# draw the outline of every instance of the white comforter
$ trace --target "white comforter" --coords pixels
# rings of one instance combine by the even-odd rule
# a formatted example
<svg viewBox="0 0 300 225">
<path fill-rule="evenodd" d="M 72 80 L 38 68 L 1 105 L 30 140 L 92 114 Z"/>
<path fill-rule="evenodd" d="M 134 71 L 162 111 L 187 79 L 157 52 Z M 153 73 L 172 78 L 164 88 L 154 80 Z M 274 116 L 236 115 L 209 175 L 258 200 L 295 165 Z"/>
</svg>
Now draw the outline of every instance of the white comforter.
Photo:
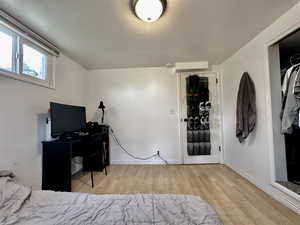
<svg viewBox="0 0 300 225">
<path fill-rule="evenodd" d="M 46 191 L 32 191 L 28 188 L 24 186 L 16 184 L 12 178 L 6 177 L 0 177 L 0 224 L 3 225 L 66 225 L 92 225 L 96 224 L 111 225 L 148 225 L 152 224 L 159 225 L 221 225 L 222 223 L 213 209 L 208 204 L 197 197 L 184 195 L 95 195 L 79 193 L 61 193 Z"/>
</svg>

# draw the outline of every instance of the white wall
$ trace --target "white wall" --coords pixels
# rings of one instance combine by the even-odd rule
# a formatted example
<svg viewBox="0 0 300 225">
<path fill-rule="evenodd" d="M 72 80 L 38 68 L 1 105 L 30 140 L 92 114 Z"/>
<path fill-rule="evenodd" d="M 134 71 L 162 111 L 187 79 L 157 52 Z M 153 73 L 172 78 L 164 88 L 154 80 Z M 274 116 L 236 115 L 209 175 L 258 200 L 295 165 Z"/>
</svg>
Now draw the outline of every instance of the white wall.
<svg viewBox="0 0 300 225">
<path fill-rule="evenodd" d="M 221 65 L 223 81 L 223 110 L 224 132 L 225 162 L 229 166 L 243 175 L 267 192 L 290 207 L 299 211 L 300 202 L 293 198 L 288 196 L 271 185 L 271 180 L 273 177 L 271 160 L 273 160 L 273 156 L 271 153 L 273 149 L 273 145 L 271 125 L 272 120 L 271 115 L 270 83 L 268 72 L 268 57 L 266 45 L 291 27 L 300 22 L 300 2 L 298 4 L 281 17 L 276 22 L 261 33 Z M 243 72 L 248 71 L 254 81 L 256 86 L 257 102 L 257 127 L 255 131 L 244 144 L 240 144 L 235 136 L 235 114 L 237 94 L 240 79 Z"/>
<path fill-rule="evenodd" d="M 282 102 L 281 82 L 280 59 L 280 55 L 279 44 L 269 46 L 269 60 L 270 74 L 271 74 L 270 78 L 270 82 L 272 113 L 273 138 L 274 146 L 274 155 L 275 171 L 275 175 L 276 181 L 288 181 L 287 174 L 287 169 L 286 156 L 284 135 L 282 135 L 281 130 L 281 121 L 279 118 L 280 112 L 281 114 Z"/>
<path fill-rule="evenodd" d="M 87 79 L 87 106 L 88 118 L 91 119 L 100 99 L 102 99 L 107 107 L 107 121 L 113 128 L 122 144 L 132 153 L 141 157 L 149 156 L 155 153 L 156 149 L 160 151 L 161 155 L 171 163 L 181 163 L 181 155 L 179 145 L 179 134 L 177 92 L 177 78 L 171 71 L 165 68 L 136 68 L 134 69 L 101 70 L 89 71 Z M 111 155 L 112 163 L 161 163 L 160 159 L 154 159 L 146 162 L 136 161 L 124 154 L 112 140 Z"/>
<path fill-rule="evenodd" d="M 9 169 L 15 172 L 22 183 L 32 186 L 36 189 L 41 189 L 41 150 L 39 124 L 39 114 L 48 113 L 49 101 L 55 101 L 69 104 L 84 105 L 84 78 L 86 71 L 84 68 L 64 56 L 60 56 L 57 60 L 56 65 L 56 90 L 49 89 L 15 80 L 0 75 L 0 103 L 1 107 L 0 114 L 0 169 Z"/>
</svg>

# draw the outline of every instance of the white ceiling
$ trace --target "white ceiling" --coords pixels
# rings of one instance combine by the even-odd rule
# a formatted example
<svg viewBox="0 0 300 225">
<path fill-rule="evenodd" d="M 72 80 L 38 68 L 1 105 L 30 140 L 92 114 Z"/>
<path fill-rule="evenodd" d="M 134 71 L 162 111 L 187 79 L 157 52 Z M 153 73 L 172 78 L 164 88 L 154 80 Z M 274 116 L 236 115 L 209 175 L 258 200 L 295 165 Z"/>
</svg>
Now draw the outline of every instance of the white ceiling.
<svg viewBox="0 0 300 225">
<path fill-rule="evenodd" d="M 168 0 L 168 9 L 162 18 L 155 23 L 148 24 L 138 20 L 131 12 L 129 8 L 129 0 L 0 0 L 0 7 L 9 12 L 58 45 L 64 53 L 87 68 L 92 69 L 161 66 L 174 62 L 207 60 L 212 64 L 218 64 L 222 62 L 269 25 L 277 18 L 300 0 Z"/>
</svg>

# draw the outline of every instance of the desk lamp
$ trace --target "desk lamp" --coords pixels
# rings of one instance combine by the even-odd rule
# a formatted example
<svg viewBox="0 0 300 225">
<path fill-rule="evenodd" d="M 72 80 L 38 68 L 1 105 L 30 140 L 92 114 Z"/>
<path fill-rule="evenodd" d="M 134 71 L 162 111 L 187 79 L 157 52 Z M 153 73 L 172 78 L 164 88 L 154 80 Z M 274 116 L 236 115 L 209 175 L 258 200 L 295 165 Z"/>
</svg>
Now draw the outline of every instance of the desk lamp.
<svg viewBox="0 0 300 225">
<path fill-rule="evenodd" d="M 105 112 L 104 110 L 105 108 L 103 101 L 100 101 L 100 103 L 98 107 L 98 109 L 101 109 L 102 111 L 102 118 L 101 121 L 103 125 Z"/>
</svg>

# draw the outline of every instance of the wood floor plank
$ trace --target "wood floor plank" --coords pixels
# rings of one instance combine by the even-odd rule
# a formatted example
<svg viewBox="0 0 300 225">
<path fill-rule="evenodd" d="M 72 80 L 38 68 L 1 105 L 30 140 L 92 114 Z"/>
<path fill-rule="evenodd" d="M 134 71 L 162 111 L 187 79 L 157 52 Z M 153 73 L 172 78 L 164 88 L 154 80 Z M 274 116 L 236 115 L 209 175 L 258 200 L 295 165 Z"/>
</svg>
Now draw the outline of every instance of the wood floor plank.
<svg viewBox="0 0 300 225">
<path fill-rule="evenodd" d="M 217 165 L 115 165 L 108 167 L 108 177 L 101 173 L 95 173 L 94 179 L 95 183 L 95 188 L 91 188 L 90 174 L 86 173 L 73 179 L 72 186 L 72 191 L 77 192 L 83 192 L 97 194 L 134 194 L 138 193 L 153 194 L 188 194 L 198 196 L 210 203 L 218 213 L 225 225 L 300 225 L 300 216 L 278 202 L 256 187 L 248 181 L 226 166 Z"/>
</svg>

